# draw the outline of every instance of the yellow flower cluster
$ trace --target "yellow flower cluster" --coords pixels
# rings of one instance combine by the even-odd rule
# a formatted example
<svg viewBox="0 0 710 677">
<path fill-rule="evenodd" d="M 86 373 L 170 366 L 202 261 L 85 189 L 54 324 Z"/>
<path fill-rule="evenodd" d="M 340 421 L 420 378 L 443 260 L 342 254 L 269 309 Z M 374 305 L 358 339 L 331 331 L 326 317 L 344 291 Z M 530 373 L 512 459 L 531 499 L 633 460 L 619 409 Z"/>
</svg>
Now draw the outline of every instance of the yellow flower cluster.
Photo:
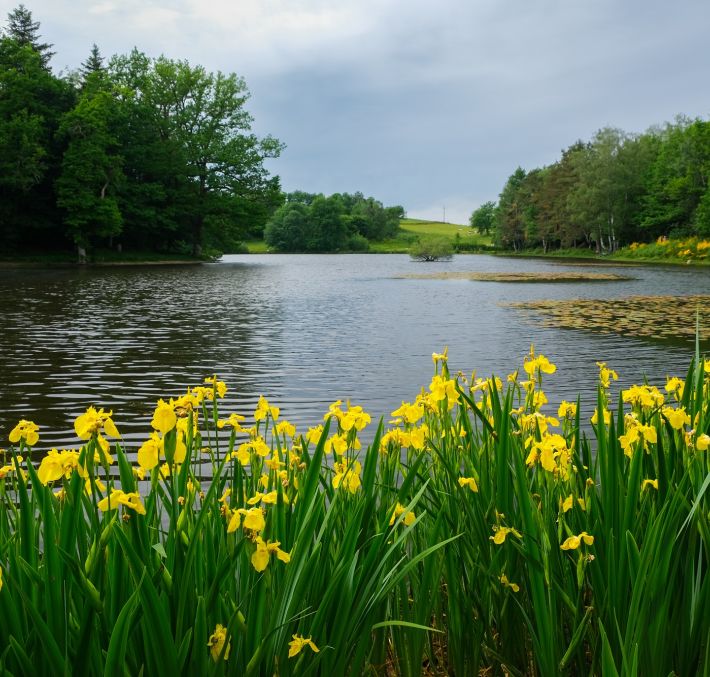
<svg viewBox="0 0 710 677">
<path fill-rule="evenodd" d="M 521 370 L 528 378 L 518 382 L 518 371 L 508 376 L 505 397 L 496 396 L 504 387 L 502 380 L 449 375 L 446 352 L 432 355 L 437 373 L 417 397 L 391 412 L 390 427 L 379 440 L 380 455 L 368 452 L 364 462 L 359 435 L 372 421 L 363 408 L 340 400 L 330 405 L 322 423 L 297 435 L 296 426 L 281 417 L 281 411 L 261 395 L 250 419 L 235 413 L 219 420 L 215 400 L 228 391 L 215 375 L 177 399 L 158 399 L 150 423 L 153 430 L 137 449 L 134 473 L 145 481 L 136 486 L 155 492 L 144 501 L 135 485 L 118 487 L 107 438 L 120 436 L 111 412 L 92 407 L 75 419 L 75 431 L 84 444 L 79 450 L 53 449 L 40 462 L 37 475 L 44 485 L 57 484 L 59 498 L 76 473 L 102 513 L 121 510 L 123 519 L 141 523 L 147 507 L 155 515 L 156 493 L 175 500 L 164 519 L 177 520 L 178 536 L 186 542 L 195 535 L 181 526 L 201 509 L 216 515 L 221 537 L 235 558 L 243 558 L 247 571 L 268 572 L 263 581 L 277 580 L 293 554 L 285 549 L 295 542 L 290 519 L 304 500 L 304 473 L 313 459 L 311 444 L 329 455 L 317 469 L 324 492 L 323 505 L 360 506 L 364 463 L 368 480 L 389 492 L 377 506 L 377 525 L 411 527 L 412 544 L 416 543 L 417 531 L 428 517 L 400 487 L 412 460 L 427 472 L 446 479 L 418 505 L 437 506 L 431 495 L 452 497 L 486 529 L 482 537 L 497 565 L 487 574 L 499 596 L 520 592 L 529 582 L 514 565 L 535 547 L 545 551 L 545 557 L 570 564 L 559 551 L 577 550 L 578 574 L 594 558 L 589 547 L 606 543 L 604 534 L 596 529 L 599 506 L 593 462 L 574 422 L 580 416 L 576 403 L 561 401 L 555 417 L 547 413 L 548 399 L 542 388 L 542 375 L 556 373 L 556 365 L 531 347 Z M 695 390 L 676 377 L 666 380 L 665 394 L 652 385 L 634 385 L 621 393 L 628 412 L 618 421 L 609 409 L 610 392 L 619 375 L 604 362 L 598 362 L 600 407 L 591 420 L 618 431 L 618 448 L 638 466 L 617 455 L 618 465 L 644 472 L 634 479 L 639 505 L 655 508 L 672 482 L 654 466 L 668 436 L 691 453 L 691 462 L 705 463 L 702 453 L 710 448 L 706 410 L 693 417 Z M 521 512 L 515 496 L 502 499 L 490 478 L 502 469 L 501 458 L 512 467 L 522 484 L 530 487 L 529 512 Z M 210 455 L 213 472 L 226 468 L 218 489 L 201 492 L 190 452 Z M 230 658 L 230 630 L 218 623 L 207 644 L 213 661 Z M 24 419 L 10 432 L 10 440 L 22 449 L 39 441 L 38 426 Z M 306 647 L 319 652 L 312 639 L 294 633 L 288 656 L 295 657 Z M 537 523 L 552 515 L 551 528 L 537 533 Z M 0 479 L 15 471 L 15 461 L 0 468 Z M 508 455 L 498 454 L 500 439 L 509 444 Z M 373 457 L 378 465 L 371 476 L 369 462 Z M 125 479 L 125 458 L 117 451 Z M 503 503 L 509 518 L 497 512 Z M 709 359 L 702 366 L 710 376 Z M 508 580 L 505 570 L 521 584 Z"/>
<path fill-rule="evenodd" d="M 546 471 L 559 476 L 566 480 L 569 476 L 571 461 L 571 452 L 567 445 L 567 441 L 561 434 L 543 434 L 538 441 L 533 437 L 527 437 L 525 444 L 530 451 L 526 459 L 527 466 L 532 467 L 538 462 Z"/>
<path fill-rule="evenodd" d="M 640 423 L 635 413 L 625 415 L 626 432 L 618 437 L 625 455 L 631 458 L 636 444 L 641 441 L 643 445 L 644 450 L 649 451 L 648 444 L 657 444 L 657 435 L 656 428 L 652 426 Z"/>
<path fill-rule="evenodd" d="M 634 407 L 647 410 L 656 408 L 664 403 L 665 399 L 664 395 L 655 386 L 643 385 L 634 385 L 628 389 L 622 391 L 622 402 L 631 404 Z"/>
</svg>

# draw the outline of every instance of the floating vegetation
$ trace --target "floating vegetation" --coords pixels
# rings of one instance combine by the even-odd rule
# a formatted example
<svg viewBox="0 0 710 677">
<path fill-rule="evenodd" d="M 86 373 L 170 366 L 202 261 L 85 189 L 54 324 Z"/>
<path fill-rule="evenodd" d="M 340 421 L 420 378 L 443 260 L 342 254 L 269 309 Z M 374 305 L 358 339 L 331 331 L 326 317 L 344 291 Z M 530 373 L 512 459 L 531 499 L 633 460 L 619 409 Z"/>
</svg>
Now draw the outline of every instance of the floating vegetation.
<svg viewBox="0 0 710 677">
<path fill-rule="evenodd" d="M 710 295 L 692 295 L 688 296 L 634 296 L 616 299 L 546 300 L 510 303 L 505 305 L 528 312 L 541 322 L 542 326 L 589 330 L 604 333 L 616 333 L 629 336 L 667 340 L 681 339 L 694 341 L 696 329 L 695 314 L 699 311 L 700 341 L 710 341 Z"/>
<path fill-rule="evenodd" d="M 634 278 L 618 274 L 567 271 L 561 272 L 518 272 L 514 273 L 508 272 L 503 273 L 487 272 L 465 272 L 443 271 L 442 272 L 419 274 L 409 274 L 398 276 L 399 279 L 434 279 L 438 280 L 459 279 L 478 281 L 507 282 L 536 282 L 541 283 L 556 282 L 618 281 L 629 280 Z"/>
</svg>

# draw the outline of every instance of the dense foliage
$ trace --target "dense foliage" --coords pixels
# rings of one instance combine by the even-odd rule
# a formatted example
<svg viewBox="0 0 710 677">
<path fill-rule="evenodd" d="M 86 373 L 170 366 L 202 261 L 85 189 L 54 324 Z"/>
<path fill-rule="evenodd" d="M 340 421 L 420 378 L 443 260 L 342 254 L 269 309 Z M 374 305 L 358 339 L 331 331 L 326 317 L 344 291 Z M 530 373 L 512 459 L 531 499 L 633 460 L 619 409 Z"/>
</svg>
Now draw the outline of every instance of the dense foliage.
<svg viewBox="0 0 710 677">
<path fill-rule="evenodd" d="M 38 35 L 39 25 L 22 5 L 9 14 L 8 26 L 0 38 L 0 239 L 6 252 L 106 247 L 199 253 L 203 247 L 229 250 L 244 237 L 260 235 L 267 220 L 282 200 L 278 178 L 268 176 L 263 160 L 278 156 L 283 146 L 272 137 L 258 138 L 249 130 L 252 120 L 245 107 L 249 94 L 244 80 L 233 74 L 211 73 L 200 67 L 162 57 L 152 59 L 136 50 L 105 62 L 95 44 L 80 69 L 62 77 L 54 74 L 49 65 L 52 53 Z"/>
<path fill-rule="evenodd" d="M 432 355 L 437 369 L 429 385 L 368 435 L 371 417 L 359 406 L 334 402 L 321 425 L 299 432 L 263 396 L 248 417 L 219 412 L 228 387 L 214 377 L 174 399 L 158 401 L 144 443 L 129 453 L 121 440 L 121 414 L 90 408 L 75 420 L 78 448 L 49 452 L 41 460 L 32 452 L 43 432 L 33 421 L 23 420 L 9 433 L 11 447 L 0 461 L 0 668 L 4 675 L 126 674 L 267 675 L 455 674 L 566 675 L 701 675 L 710 670 L 710 523 L 710 360 L 696 359 L 686 379 L 668 378 L 664 390 L 645 383 L 614 393 L 617 373 L 599 362 L 598 401 L 593 416 L 564 400 L 549 413 L 542 379 L 557 378 L 555 364 L 532 351 L 506 381 L 451 375 L 445 353 Z M 373 439 L 365 450 L 360 437 Z"/>
<path fill-rule="evenodd" d="M 507 180 L 496 205 L 487 202 L 473 213 L 470 225 L 485 230 L 492 225 L 497 244 L 506 249 L 542 248 L 546 251 L 559 248 L 580 247 L 594 248 L 599 252 L 614 252 L 618 247 L 635 242 L 650 242 L 660 237 L 710 237 L 710 120 L 679 118 L 673 123 L 636 135 L 610 128 L 601 129 L 588 144 L 579 141 L 563 151 L 560 159 L 549 166 L 528 171 L 518 168 Z"/>
<path fill-rule="evenodd" d="M 265 227 L 264 238 L 268 246 L 278 251 L 322 252 L 339 251 L 367 251 L 370 240 L 377 241 L 396 235 L 400 219 L 405 216 L 402 206 L 386 207 L 373 198 L 365 198 L 361 193 L 349 194 L 334 194 L 328 197 L 298 191 L 286 195 L 286 201 L 274 214 Z"/>
</svg>

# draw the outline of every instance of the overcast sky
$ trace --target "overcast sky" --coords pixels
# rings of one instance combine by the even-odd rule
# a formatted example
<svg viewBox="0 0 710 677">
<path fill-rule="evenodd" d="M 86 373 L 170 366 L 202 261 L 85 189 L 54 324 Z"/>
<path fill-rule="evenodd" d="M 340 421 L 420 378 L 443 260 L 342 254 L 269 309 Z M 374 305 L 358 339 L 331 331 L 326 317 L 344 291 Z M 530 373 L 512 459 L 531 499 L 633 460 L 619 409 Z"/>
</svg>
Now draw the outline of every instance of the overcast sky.
<svg viewBox="0 0 710 677">
<path fill-rule="evenodd" d="M 325 193 L 361 191 L 389 205 L 402 204 L 410 216 L 441 219 L 445 206 L 447 220 L 464 223 L 480 203 L 496 199 L 504 183 L 518 165 L 530 169 L 556 161 L 561 150 L 578 139 L 589 140 L 598 128 L 611 125 L 634 133 L 673 119 L 677 113 L 706 118 L 710 115 L 710 0 L 323 0 L 25 0 L 46 41 L 54 43 L 53 69 L 76 68 L 96 41 L 103 55 L 129 52 L 134 46 L 151 56 L 164 55 L 244 77 L 252 94 L 249 104 L 257 134 L 271 133 L 287 145 L 282 157 L 270 163 L 271 170 L 281 176 L 283 189 Z M 0 0 L 3 19 L 17 3 Z"/>
</svg>

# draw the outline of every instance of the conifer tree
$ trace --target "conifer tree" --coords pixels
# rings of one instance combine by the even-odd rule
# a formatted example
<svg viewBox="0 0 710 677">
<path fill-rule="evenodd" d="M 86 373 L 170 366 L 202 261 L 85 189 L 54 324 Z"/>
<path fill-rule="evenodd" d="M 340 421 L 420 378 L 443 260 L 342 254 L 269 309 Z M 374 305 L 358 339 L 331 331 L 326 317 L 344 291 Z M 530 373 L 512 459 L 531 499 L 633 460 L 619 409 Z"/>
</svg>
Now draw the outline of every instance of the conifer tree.
<svg viewBox="0 0 710 677">
<path fill-rule="evenodd" d="M 39 31 L 40 23 L 32 20 L 32 12 L 23 5 L 25 4 L 21 4 L 8 14 L 8 20 L 6 32 L 6 36 L 17 41 L 22 46 L 30 46 L 39 54 L 42 67 L 48 69 L 49 62 L 51 58 L 55 53 L 51 51 L 52 44 L 40 42 L 41 38 Z"/>
</svg>

